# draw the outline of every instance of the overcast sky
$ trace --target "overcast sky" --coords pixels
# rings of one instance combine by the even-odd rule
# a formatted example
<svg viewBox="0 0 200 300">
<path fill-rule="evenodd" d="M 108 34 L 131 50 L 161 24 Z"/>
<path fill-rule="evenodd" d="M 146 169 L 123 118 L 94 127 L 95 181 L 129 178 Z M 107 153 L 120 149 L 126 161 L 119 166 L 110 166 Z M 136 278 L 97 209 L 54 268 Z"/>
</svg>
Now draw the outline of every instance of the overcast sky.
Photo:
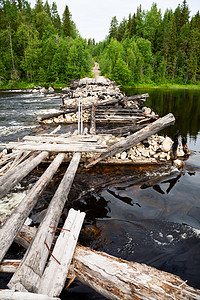
<svg viewBox="0 0 200 300">
<path fill-rule="evenodd" d="M 160 9 L 163 14 L 167 8 L 175 10 L 178 4 L 182 4 L 183 0 L 160 0 L 156 1 L 150 0 L 142 0 L 138 1 L 130 0 L 48 0 L 49 4 L 52 4 L 53 1 L 56 2 L 59 14 L 62 17 L 66 5 L 68 5 L 72 18 L 76 25 L 78 30 L 83 38 L 94 38 L 96 42 L 103 41 L 108 33 L 110 26 L 111 20 L 115 15 L 120 23 L 124 17 L 127 18 L 130 12 L 132 14 L 137 11 L 137 7 L 141 4 L 143 9 L 146 11 L 150 9 L 153 2 L 156 2 L 159 9 Z M 190 16 L 196 14 L 198 10 L 200 10 L 200 0 L 186 0 L 190 10 Z M 32 7 L 34 7 L 36 0 L 30 0 Z M 43 4 L 47 1 L 43 0 Z"/>
</svg>

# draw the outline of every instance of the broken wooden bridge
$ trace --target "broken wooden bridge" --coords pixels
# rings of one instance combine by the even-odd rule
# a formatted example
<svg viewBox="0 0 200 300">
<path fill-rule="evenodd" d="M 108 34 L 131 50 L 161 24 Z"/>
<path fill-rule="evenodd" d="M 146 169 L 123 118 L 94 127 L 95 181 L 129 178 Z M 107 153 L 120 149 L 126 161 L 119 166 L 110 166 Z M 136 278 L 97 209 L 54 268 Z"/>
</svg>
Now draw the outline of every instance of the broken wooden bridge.
<svg viewBox="0 0 200 300">
<path fill-rule="evenodd" d="M 0 230 L 0 262 L 1 260 L 0 271 L 14 273 L 8 285 L 9 290 L 0 290 L 0 299 L 57 299 L 65 286 L 67 277 L 71 283 L 75 278 L 88 285 L 109 299 L 158 299 L 162 298 L 169 299 L 199 299 L 200 291 L 190 287 L 177 276 L 160 271 L 148 266 L 126 261 L 77 245 L 78 238 L 86 213 L 71 209 L 62 228 L 58 228 L 58 224 L 81 159 L 82 153 L 88 152 L 94 154 L 90 160 L 85 163 L 85 167 L 90 167 L 103 160 L 117 153 L 129 148 L 160 130 L 174 123 L 174 116 L 170 114 L 148 125 L 125 139 L 110 146 L 100 144 L 98 135 L 80 135 L 58 134 L 59 128 L 50 134 L 24 137 L 23 141 L 2 145 L 8 149 L 15 150 L 6 162 L 7 170 L 0 178 L 0 198 L 4 196 L 19 182 L 43 161 L 53 154 L 54 158 L 42 175 L 13 212 L 9 218 L 3 221 Z M 39 197 L 53 177 L 58 168 L 66 158 L 66 154 L 72 158 L 57 190 L 50 203 L 45 216 L 37 230 L 23 225 L 26 219 L 36 204 Z M 17 242 L 28 248 L 21 261 L 3 260 L 13 241 Z M 56 231 L 61 234 L 55 238 Z"/>
</svg>

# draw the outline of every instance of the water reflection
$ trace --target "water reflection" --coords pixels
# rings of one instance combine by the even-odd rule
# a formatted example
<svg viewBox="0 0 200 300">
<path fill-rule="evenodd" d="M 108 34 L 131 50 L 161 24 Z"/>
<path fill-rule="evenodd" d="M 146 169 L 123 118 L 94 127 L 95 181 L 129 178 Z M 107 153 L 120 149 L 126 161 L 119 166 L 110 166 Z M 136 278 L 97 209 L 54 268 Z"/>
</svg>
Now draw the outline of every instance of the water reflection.
<svg viewBox="0 0 200 300">
<path fill-rule="evenodd" d="M 149 93 L 150 96 L 147 100 L 145 104 L 158 114 L 159 116 L 163 116 L 171 112 L 173 113 L 176 119 L 175 125 L 169 127 L 163 132 L 174 138 L 175 131 L 180 130 L 180 135 L 187 137 L 189 141 L 191 137 L 195 141 L 199 140 L 200 124 L 200 89 L 172 89 L 162 88 L 157 89 L 151 88 L 153 89 L 124 89 L 124 92 L 130 95 L 138 94 Z"/>
</svg>

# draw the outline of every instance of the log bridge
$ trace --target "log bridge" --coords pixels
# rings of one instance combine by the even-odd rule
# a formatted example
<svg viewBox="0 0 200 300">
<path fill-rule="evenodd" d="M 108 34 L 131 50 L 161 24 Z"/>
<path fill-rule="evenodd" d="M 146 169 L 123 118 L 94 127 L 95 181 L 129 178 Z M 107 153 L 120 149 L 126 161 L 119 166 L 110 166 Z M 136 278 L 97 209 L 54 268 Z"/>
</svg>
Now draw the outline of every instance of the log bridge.
<svg viewBox="0 0 200 300">
<path fill-rule="evenodd" d="M 102 252 L 95 251 L 77 244 L 82 225 L 84 221 L 85 213 L 71 209 L 62 228 L 57 227 L 70 190 L 80 162 L 82 153 L 87 152 L 94 153 L 93 157 L 83 165 L 86 169 L 115 154 L 133 146 L 166 127 L 173 124 L 175 120 L 173 114 L 168 114 L 130 135 L 125 139 L 109 147 L 99 144 L 97 135 L 80 135 L 59 134 L 60 126 L 48 135 L 32 136 L 24 137 L 23 141 L 0 145 L 5 148 L 14 150 L 1 164 L 5 171 L 0 178 L 0 198 L 4 197 L 10 190 L 50 155 L 54 154 L 54 159 L 17 207 L 7 219 L 2 221 L 0 229 L 0 272 L 14 273 L 8 284 L 8 290 L 0 290 L 0 300 L 13 299 L 28 300 L 39 299 L 49 300 L 58 299 L 68 279 L 68 287 L 75 278 L 109 299 L 200 299 L 200 291 L 189 286 L 177 276 L 156 269 L 146 265 L 119 259 Z M 36 204 L 39 197 L 53 177 L 55 173 L 64 160 L 67 153 L 73 153 L 71 160 L 61 181 L 50 203 L 42 222 L 37 229 L 23 225 Z M 14 240 L 27 249 L 22 260 L 9 260 L 3 259 Z M 59 231 L 59 236 L 54 234 Z M 81 123 L 78 129 L 81 130 Z"/>
</svg>

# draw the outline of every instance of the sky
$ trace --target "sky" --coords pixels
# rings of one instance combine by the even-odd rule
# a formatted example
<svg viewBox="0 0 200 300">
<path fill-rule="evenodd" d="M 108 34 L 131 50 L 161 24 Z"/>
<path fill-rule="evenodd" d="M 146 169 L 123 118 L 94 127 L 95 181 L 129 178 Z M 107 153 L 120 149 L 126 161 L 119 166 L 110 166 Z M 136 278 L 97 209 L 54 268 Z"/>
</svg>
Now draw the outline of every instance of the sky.
<svg viewBox="0 0 200 300">
<path fill-rule="evenodd" d="M 159 10 L 160 8 L 163 15 L 167 8 L 174 11 L 178 5 L 178 4 L 182 4 L 183 0 L 142 0 L 138 1 L 134 0 L 48 0 L 48 3 L 51 5 L 53 1 L 56 2 L 59 14 L 62 19 L 62 16 L 67 4 L 73 20 L 79 32 L 82 37 L 87 39 L 94 38 L 96 42 L 103 41 L 108 33 L 110 26 L 111 21 L 114 16 L 118 17 L 117 18 L 118 22 L 121 22 L 124 16 L 127 19 L 130 13 L 133 14 L 137 11 L 137 8 L 141 3 L 142 7 L 142 11 L 144 8 L 145 11 L 150 10 L 153 2 L 156 2 Z M 195 15 L 200 9 L 200 0 L 187 0 L 190 12 L 190 16 Z M 32 7 L 34 7 L 36 0 L 29 1 Z M 44 4 L 47 0 L 43 0 Z"/>
</svg>

